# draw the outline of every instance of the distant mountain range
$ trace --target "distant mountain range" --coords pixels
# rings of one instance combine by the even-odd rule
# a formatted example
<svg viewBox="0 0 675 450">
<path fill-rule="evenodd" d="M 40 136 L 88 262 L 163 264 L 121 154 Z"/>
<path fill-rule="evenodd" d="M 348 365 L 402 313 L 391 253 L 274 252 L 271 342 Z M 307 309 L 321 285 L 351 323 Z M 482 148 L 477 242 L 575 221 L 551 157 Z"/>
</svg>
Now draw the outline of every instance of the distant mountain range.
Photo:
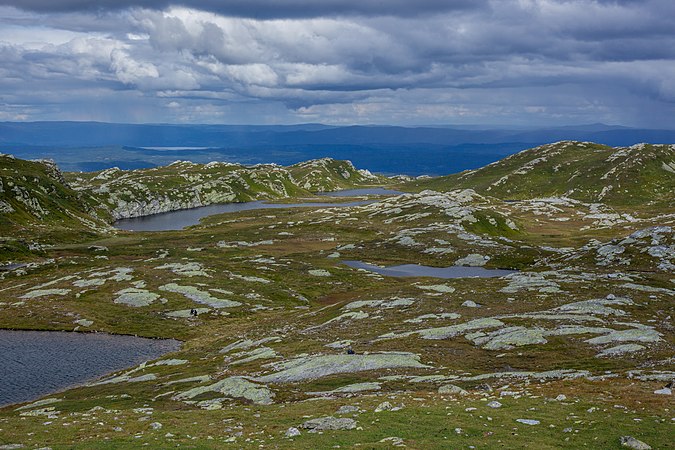
<svg viewBox="0 0 675 450">
<path fill-rule="evenodd" d="M 479 167 L 524 149 L 560 140 L 590 141 L 612 146 L 627 146 L 642 142 L 661 143 L 675 143 L 675 130 L 638 129 L 600 124 L 546 128 L 508 128 L 454 127 L 349 126 L 339 127 L 315 124 L 267 126 L 139 124 L 119 124 L 88 122 L 1 122 L 0 127 L 0 152 L 11 153 L 23 158 L 52 158 L 66 170 L 100 170 L 115 166 L 125 169 L 158 166 L 180 158 L 202 163 L 214 160 L 251 164 L 271 162 L 287 165 L 310 159 L 325 157 L 351 160 L 358 166 L 389 174 L 399 173 L 441 175 Z"/>
</svg>

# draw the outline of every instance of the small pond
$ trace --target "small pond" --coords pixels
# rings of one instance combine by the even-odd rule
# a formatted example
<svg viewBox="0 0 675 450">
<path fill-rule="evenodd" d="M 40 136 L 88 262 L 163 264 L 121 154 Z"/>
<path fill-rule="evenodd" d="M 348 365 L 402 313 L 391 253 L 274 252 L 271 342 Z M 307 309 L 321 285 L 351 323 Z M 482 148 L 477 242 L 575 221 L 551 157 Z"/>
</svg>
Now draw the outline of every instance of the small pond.
<svg viewBox="0 0 675 450">
<path fill-rule="evenodd" d="M 121 230 L 134 231 L 157 231 L 180 230 L 188 226 L 197 225 L 202 218 L 218 214 L 263 209 L 273 209 L 307 207 L 342 207 L 357 206 L 369 203 L 371 201 L 362 201 L 338 203 L 314 202 L 283 204 L 267 203 L 263 201 L 217 204 L 189 209 L 185 209 L 116 221 L 113 226 Z"/>
<path fill-rule="evenodd" d="M 429 277 L 449 279 L 454 278 L 466 278 L 473 277 L 482 278 L 501 277 L 516 272 L 515 270 L 499 269 L 487 269 L 480 267 L 450 266 L 448 267 L 433 267 L 415 264 L 407 264 L 385 267 L 383 267 L 358 261 L 343 261 L 343 263 L 353 268 L 361 269 L 387 276 L 396 277 Z"/>
<path fill-rule="evenodd" d="M 22 331 L 0 330 L 0 353 L 2 360 L 0 375 L 0 406 L 28 401 L 91 381 L 109 373 L 137 365 L 145 361 L 156 359 L 164 354 L 177 350 L 181 344 L 175 340 L 161 340 L 97 333 Z"/>
<path fill-rule="evenodd" d="M 27 264 L 25 263 L 10 263 L 8 264 L 0 265 L 0 271 L 3 272 L 7 272 L 11 271 L 27 266 Z"/>
</svg>

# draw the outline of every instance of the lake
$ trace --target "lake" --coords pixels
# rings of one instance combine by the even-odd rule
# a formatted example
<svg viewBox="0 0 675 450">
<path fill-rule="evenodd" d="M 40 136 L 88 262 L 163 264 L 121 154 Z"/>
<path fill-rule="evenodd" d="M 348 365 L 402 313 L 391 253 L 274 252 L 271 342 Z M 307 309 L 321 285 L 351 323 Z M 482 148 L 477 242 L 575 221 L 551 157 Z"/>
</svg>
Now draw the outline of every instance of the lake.
<svg viewBox="0 0 675 450">
<path fill-rule="evenodd" d="M 501 269 L 486 269 L 482 267 L 451 266 L 447 267 L 434 267 L 415 264 L 406 264 L 386 267 L 382 267 L 360 261 L 348 261 L 343 261 L 343 263 L 353 268 L 361 269 L 387 276 L 396 277 L 429 277 L 449 279 L 456 278 L 466 278 L 473 277 L 482 278 L 501 277 L 516 272 L 515 270 Z"/>
<path fill-rule="evenodd" d="M 0 406 L 34 400 L 38 398 L 89 382 L 109 373 L 135 366 L 145 361 L 156 359 L 167 353 L 178 350 L 181 344 L 175 340 L 162 340 L 96 333 L 24 331 L 0 330 L 0 355 L 2 355 L 2 370 L 0 370 Z"/>
<path fill-rule="evenodd" d="M 135 231 L 159 231 L 180 230 L 188 226 L 197 225 L 202 218 L 218 214 L 263 209 L 295 208 L 304 207 L 346 207 L 363 205 L 373 202 L 374 200 L 359 201 L 338 203 L 321 202 L 285 203 L 268 203 L 263 201 L 217 204 L 194 208 L 179 210 L 133 218 L 123 219 L 117 221 L 112 225 L 120 230 Z M 367 188 L 363 189 L 354 189 L 324 193 L 321 196 L 340 197 L 349 197 L 375 195 L 398 195 L 402 192 L 381 188 Z"/>
</svg>

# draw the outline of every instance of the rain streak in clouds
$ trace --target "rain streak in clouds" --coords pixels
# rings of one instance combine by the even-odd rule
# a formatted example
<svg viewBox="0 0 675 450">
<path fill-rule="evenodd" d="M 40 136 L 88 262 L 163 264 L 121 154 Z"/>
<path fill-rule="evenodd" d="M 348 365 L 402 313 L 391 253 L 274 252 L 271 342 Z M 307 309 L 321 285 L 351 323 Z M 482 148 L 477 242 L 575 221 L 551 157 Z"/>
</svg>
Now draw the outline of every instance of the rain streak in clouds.
<svg viewBox="0 0 675 450">
<path fill-rule="evenodd" d="M 122 0 L 0 0 L 0 120 L 92 120 L 129 122 L 242 123 L 293 123 L 297 122 L 419 124 L 518 124 L 551 125 L 598 122 L 651 127 L 671 127 L 675 109 L 675 33 L 670 19 L 675 17 L 675 4 L 672 0 L 618 1 L 505 0 L 409 1 L 326 0 L 321 2 L 293 0 L 197 0 L 189 2 Z"/>
</svg>

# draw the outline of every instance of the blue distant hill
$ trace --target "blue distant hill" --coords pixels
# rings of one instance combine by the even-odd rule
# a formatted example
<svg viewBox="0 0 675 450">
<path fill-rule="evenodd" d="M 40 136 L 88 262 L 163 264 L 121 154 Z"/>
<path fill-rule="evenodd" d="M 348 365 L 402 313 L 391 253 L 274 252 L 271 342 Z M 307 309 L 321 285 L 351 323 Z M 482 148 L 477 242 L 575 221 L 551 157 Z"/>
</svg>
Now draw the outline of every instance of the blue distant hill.
<svg viewBox="0 0 675 450">
<path fill-rule="evenodd" d="M 202 162 L 221 160 L 248 163 L 275 162 L 283 165 L 324 156 L 351 160 L 358 166 L 389 174 L 396 173 L 442 175 L 482 166 L 518 151 L 542 144 L 563 140 L 590 141 L 615 146 L 626 146 L 641 142 L 660 143 L 675 143 L 675 130 L 638 129 L 600 124 L 543 128 L 506 128 L 441 126 L 417 127 L 385 126 L 350 126 L 338 127 L 319 124 L 279 125 L 183 125 L 161 124 L 119 124 L 92 122 L 1 122 L 0 127 L 0 152 L 12 153 L 24 158 L 52 158 L 66 170 L 100 170 L 108 167 L 135 168 L 165 164 L 176 159 L 184 159 Z"/>
</svg>

